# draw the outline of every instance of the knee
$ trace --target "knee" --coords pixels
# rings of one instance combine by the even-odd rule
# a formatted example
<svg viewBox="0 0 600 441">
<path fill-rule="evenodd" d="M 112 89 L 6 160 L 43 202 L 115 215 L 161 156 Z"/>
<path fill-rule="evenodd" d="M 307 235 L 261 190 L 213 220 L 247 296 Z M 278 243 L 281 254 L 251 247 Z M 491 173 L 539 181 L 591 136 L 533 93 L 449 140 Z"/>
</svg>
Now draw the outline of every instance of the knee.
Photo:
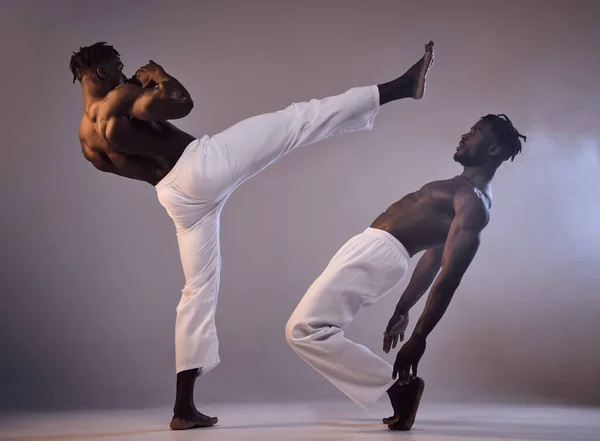
<svg viewBox="0 0 600 441">
<path fill-rule="evenodd" d="M 312 334 L 310 327 L 306 321 L 296 315 L 292 315 L 289 319 L 285 327 L 285 337 L 288 344 L 293 347 L 299 343 L 301 339 L 304 339 Z"/>
<path fill-rule="evenodd" d="M 295 342 L 294 337 L 294 335 L 299 324 L 297 320 L 296 320 L 294 316 L 290 317 L 285 327 L 285 336 L 287 343 L 291 346 L 293 346 Z"/>
<path fill-rule="evenodd" d="M 322 344 L 342 331 L 334 326 L 312 322 L 308 318 L 300 316 L 292 315 L 288 321 L 285 328 L 285 335 L 287 343 L 296 351 L 309 348 L 313 346 Z"/>
</svg>

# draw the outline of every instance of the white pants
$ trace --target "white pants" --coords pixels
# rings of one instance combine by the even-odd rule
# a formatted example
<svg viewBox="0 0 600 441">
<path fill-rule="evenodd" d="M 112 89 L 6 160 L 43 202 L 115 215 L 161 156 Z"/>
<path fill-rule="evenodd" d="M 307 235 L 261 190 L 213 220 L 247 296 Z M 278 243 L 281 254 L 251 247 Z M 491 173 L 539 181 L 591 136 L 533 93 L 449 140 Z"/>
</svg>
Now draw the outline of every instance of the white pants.
<svg viewBox="0 0 600 441">
<path fill-rule="evenodd" d="M 235 188 L 297 147 L 314 143 L 334 135 L 362 130 L 371 130 L 379 107 L 378 86 L 352 88 L 340 95 L 307 102 L 295 103 L 283 110 L 253 117 L 238 123 L 213 137 L 205 136 L 191 143 L 171 171 L 156 187 L 158 199 L 175 223 L 181 260 L 186 281 L 177 310 L 175 333 L 176 359 L 176 372 L 201 367 L 200 374 L 206 374 L 220 363 L 215 315 L 220 279 L 221 264 L 219 231 L 221 210 Z"/>
<path fill-rule="evenodd" d="M 297 354 L 357 404 L 367 410 L 394 382 L 392 375 L 393 367 L 368 349 L 345 338 L 343 331 L 358 315 L 362 309 L 376 302 L 397 287 L 404 278 L 408 269 L 409 254 L 401 243 L 389 233 L 378 229 L 367 228 L 364 232 L 355 236 L 342 246 L 329 263 L 324 271 L 310 287 L 291 316 L 286 326 L 286 340 Z"/>
</svg>

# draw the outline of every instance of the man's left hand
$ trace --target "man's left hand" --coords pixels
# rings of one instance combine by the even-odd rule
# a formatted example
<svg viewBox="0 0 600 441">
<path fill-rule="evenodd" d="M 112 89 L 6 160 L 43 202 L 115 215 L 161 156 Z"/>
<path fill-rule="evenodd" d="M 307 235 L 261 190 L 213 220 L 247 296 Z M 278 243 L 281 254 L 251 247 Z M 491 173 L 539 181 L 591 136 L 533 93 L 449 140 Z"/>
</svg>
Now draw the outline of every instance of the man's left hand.
<svg viewBox="0 0 600 441">
<path fill-rule="evenodd" d="M 416 337 L 413 335 L 402 347 L 397 354 L 393 369 L 393 380 L 398 376 L 398 381 L 401 385 L 409 383 L 411 377 L 414 378 L 417 376 L 417 370 L 418 364 L 425 351 L 426 345 L 425 339 L 420 337 Z"/>
<path fill-rule="evenodd" d="M 161 77 L 162 78 L 166 74 L 163 68 L 152 60 L 148 61 L 150 62 L 136 71 L 135 76 L 140 83 L 143 88 L 155 87 Z"/>
</svg>

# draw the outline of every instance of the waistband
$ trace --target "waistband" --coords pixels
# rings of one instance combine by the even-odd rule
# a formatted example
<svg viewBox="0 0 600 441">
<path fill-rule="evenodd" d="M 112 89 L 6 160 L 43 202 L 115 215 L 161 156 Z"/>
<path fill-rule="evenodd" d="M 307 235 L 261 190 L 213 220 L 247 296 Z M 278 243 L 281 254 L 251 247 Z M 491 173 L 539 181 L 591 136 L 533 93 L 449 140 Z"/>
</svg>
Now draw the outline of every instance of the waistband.
<svg viewBox="0 0 600 441">
<path fill-rule="evenodd" d="M 386 231 L 379 229 L 368 227 L 363 233 L 371 236 L 380 238 L 388 243 L 400 253 L 410 260 L 410 255 L 402 243 L 395 237 L 390 233 Z"/>
<path fill-rule="evenodd" d="M 206 135 L 201 138 L 194 139 L 185 149 L 173 167 L 155 186 L 156 191 L 158 191 L 172 183 L 172 182 L 177 176 L 183 164 L 192 153 L 195 147 L 205 142 L 209 137 Z"/>
</svg>

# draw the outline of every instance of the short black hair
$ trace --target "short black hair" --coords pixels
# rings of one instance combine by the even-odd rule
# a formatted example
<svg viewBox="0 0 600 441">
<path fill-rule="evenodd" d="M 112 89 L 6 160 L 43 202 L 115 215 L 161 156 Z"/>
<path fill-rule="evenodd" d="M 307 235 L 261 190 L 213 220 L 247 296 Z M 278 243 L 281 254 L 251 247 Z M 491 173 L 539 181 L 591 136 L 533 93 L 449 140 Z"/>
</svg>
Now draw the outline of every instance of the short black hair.
<svg viewBox="0 0 600 441">
<path fill-rule="evenodd" d="M 81 47 L 79 51 L 72 54 L 70 61 L 70 69 L 73 75 L 73 84 L 77 80 L 81 81 L 83 74 L 99 67 L 111 59 L 116 57 L 120 57 L 119 53 L 113 46 L 109 45 L 105 42 L 98 42 L 90 46 Z"/>
<path fill-rule="evenodd" d="M 504 162 L 510 158 L 512 162 L 516 155 L 520 153 L 522 149 L 521 138 L 526 143 L 527 137 L 519 133 L 510 120 L 505 114 L 489 114 L 480 118 L 481 121 L 484 121 L 489 123 L 496 140 L 502 147 L 504 151 L 502 156 Z"/>
</svg>

